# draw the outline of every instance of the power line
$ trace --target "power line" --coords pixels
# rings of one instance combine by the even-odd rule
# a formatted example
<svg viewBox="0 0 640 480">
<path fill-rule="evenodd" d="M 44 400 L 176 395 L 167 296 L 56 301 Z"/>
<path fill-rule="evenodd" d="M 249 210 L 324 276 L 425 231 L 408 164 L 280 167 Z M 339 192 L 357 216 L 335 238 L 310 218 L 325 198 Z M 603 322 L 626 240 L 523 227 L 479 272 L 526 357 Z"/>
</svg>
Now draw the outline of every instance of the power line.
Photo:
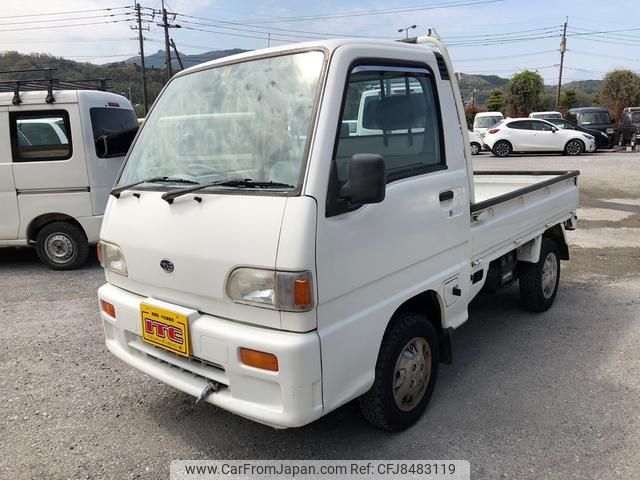
<svg viewBox="0 0 640 480">
<path fill-rule="evenodd" d="M 477 61 L 498 60 L 504 59 L 517 58 L 529 56 L 535 56 L 544 54 L 555 53 L 557 50 L 547 50 L 545 51 L 531 52 L 514 55 L 496 56 L 492 57 L 476 58 L 470 58 L 456 59 L 454 63 L 461 63 L 473 61 Z"/>
<path fill-rule="evenodd" d="M 76 24 L 64 25 L 43 26 L 12 29 L 0 30 L 0 33 L 19 31 L 39 30 L 44 29 L 62 28 L 82 26 L 97 25 L 118 23 L 127 22 L 131 19 L 122 19 L 120 20 L 116 20 L 97 22 L 92 22 Z"/>
<path fill-rule="evenodd" d="M 28 14 L 8 16 L 3 16 L 3 19 L 17 18 L 36 17 L 42 16 L 61 15 L 81 13 L 85 13 L 101 11 L 111 11 L 113 10 L 128 9 L 132 7 L 128 6 L 124 6 L 122 7 L 115 7 L 96 9 L 80 10 L 60 12 L 43 13 L 35 14 Z"/>
<path fill-rule="evenodd" d="M 245 21 L 245 23 L 278 23 L 294 21 L 306 21 L 322 19 L 356 17 L 393 14 L 396 13 L 406 13 L 410 12 L 450 8 L 465 6 L 469 6 L 493 3 L 501 2 L 505 0 L 463 0 L 461 1 L 449 2 L 440 4 L 423 6 L 409 7 L 402 7 L 390 9 L 370 10 L 351 12 L 344 12 L 340 13 L 311 15 L 287 17 L 276 17 L 272 18 L 251 20 Z"/>
<path fill-rule="evenodd" d="M 78 17 L 72 17 L 52 19 L 38 20 L 34 20 L 17 22 L 5 23 L 0 24 L 0 27 L 18 25 L 26 24 L 43 23 L 59 22 L 81 20 L 100 18 L 104 18 L 128 16 L 133 14 L 130 12 L 123 12 L 121 13 L 115 13 L 99 15 L 95 15 Z"/>
</svg>

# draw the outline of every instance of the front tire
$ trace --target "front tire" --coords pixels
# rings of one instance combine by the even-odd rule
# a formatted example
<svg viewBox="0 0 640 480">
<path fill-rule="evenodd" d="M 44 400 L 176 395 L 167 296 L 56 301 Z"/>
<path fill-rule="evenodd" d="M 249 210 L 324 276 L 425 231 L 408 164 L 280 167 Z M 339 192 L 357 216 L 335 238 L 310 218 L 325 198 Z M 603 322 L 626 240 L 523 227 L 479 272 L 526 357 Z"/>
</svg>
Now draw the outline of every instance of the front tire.
<svg viewBox="0 0 640 480">
<path fill-rule="evenodd" d="M 422 315 L 411 312 L 397 312 L 392 319 L 392 324 L 383 339 L 376 365 L 375 380 L 370 390 L 359 399 L 360 408 L 365 419 L 378 428 L 388 431 L 398 431 L 406 429 L 417 421 L 424 412 L 433 392 L 438 372 L 439 358 L 439 347 L 438 336 L 432 324 Z"/>
<path fill-rule="evenodd" d="M 58 221 L 48 224 L 41 228 L 36 237 L 36 249 L 38 256 L 41 261 L 52 269 L 57 270 L 68 270 L 75 269 L 81 266 L 86 262 L 89 251 L 88 241 L 84 232 L 80 227 L 74 224 L 67 222 Z"/>
<path fill-rule="evenodd" d="M 564 153 L 569 156 L 578 156 L 584 152 L 585 148 L 584 144 L 579 140 L 573 139 L 568 142 L 565 146 Z"/>
<path fill-rule="evenodd" d="M 556 297 L 560 279 L 560 255 L 559 250 L 555 242 L 548 238 L 543 238 L 541 248 L 539 261 L 535 263 L 520 262 L 518 268 L 520 295 L 522 305 L 528 310 L 535 312 L 542 312 L 548 310 L 552 305 Z"/>
<path fill-rule="evenodd" d="M 502 140 L 496 143 L 493 147 L 492 152 L 495 156 L 503 158 L 509 156 L 512 152 L 512 146 L 508 141 Z"/>
</svg>

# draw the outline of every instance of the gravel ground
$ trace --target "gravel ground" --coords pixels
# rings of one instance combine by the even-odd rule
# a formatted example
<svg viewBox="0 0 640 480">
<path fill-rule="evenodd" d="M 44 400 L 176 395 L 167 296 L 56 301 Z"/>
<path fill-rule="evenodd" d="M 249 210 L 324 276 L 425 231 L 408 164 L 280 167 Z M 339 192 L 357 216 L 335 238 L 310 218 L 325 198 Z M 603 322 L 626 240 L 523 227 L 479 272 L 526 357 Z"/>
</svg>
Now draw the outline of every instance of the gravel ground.
<svg viewBox="0 0 640 480">
<path fill-rule="evenodd" d="M 640 154 L 606 153 L 571 159 L 561 156 L 513 157 L 502 161 L 485 154 L 475 158 L 476 169 L 580 169 L 584 220 L 570 237 L 573 259 L 563 267 L 563 280 L 555 306 L 545 314 L 533 315 L 519 309 L 516 289 L 477 298 L 470 308 L 471 320 L 454 334 L 454 365 L 442 367 L 435 394 L 424 418 L 412 430 L 392 435 L 374 430 L 362 420 L 355 405 L 350 404 L 301 429 L 278 431 L 244 420 L 207 404 L 195 405 L 193 399 L 126 366 L 106 351 L 97 311 L 96 290 L 103 281 L 102 271 L 95 262 L 77 272 L 52 272 L 40 265 L 32 251 L 0 249 L 0 479 L 63 479 L 167 478 L 170 459 L 314 458 L 319 459 L 466 459 L 471 462 L 473 479 L 605 479 L 640 478 L 640 253 L 636 240 L 640 226 Z"/>
</svg>

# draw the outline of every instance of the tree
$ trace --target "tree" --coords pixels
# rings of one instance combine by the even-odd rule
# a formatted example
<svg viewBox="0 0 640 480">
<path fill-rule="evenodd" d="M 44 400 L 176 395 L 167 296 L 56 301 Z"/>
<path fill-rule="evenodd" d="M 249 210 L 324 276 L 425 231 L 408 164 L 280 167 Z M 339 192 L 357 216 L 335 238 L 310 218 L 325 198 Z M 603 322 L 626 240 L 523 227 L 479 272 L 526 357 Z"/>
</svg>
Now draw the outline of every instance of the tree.
<svg viewBox="0 0 640 480">
<path fill-rule="evenodd" d="M 640 76 L 630 70 L 618 69 L 610 72 L 605 76 L 600 90 L 598 93 L 598 100 L 601 105 L 608 109 L 615 121 L 619 121 L 622 111 L 625 107 L 634 106 L 640 103 Z"/>
<path fill-rule="evenodd" d="M 504 98 L 503 91 L 498 88 L 491 90 L 489 98 L 486 103 L 485 106 L 488 111 L 501 111 L 503 107 L 504 103 Z"/>
<path fill-rule="evenodd" d="M 531 112 L 539 109 L 542 103 L 542 96 L 544 92 L 544 82 L 541 76 L 536 72 L 525 70 L 514 75 L 506 87 L 506 101 L 507 113 L 511 116 L 526 116 Z"/>
<path fill-rule="evenodd" d="M 562 93 L 560 100 L 560 106 L 566 110 L 568 110 L 576 106 L 577 102 L 576 92 L 573 90 L 567 90 Z"/>
</svg>

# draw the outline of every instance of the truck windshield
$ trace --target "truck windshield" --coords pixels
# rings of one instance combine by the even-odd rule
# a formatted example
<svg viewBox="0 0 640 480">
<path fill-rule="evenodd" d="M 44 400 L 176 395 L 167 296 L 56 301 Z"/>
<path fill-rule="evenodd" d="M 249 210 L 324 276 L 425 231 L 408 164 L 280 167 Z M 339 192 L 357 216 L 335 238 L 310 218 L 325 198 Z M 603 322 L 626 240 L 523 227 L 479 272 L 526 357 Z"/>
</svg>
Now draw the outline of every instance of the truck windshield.
<svg viewBox="0 0 640 480">
<path fill-rule="evenodd" d="M 482 117 L 476 117 L 474 121 L 474 128 L 488 128 L 492 127 L 497 123 L 503 119 L 499 116 L 484 116 Z"/>
<path fill-rule="evenodd" d="M 147 118 L 138 139 L 133 147 L 118 183 L 118 185 L 136 182 L 148 177 L 161 176 L 185 178 L 202 184 L 230 179 L 251 179 L 257 182 L 271 182 L 298 186 L 317 89 L 325 55 L 317 50 L 252 60 L 201 70 L 178 77 L 171 81 Z M 210 188 L 223 189 L 238 189 L 237 182 L 227 185 L 217 185 Z M 153 188 L 167 188 L 156 184 Z M 290 190 L 296 187 L 282 187 Z"/>
</svg>

